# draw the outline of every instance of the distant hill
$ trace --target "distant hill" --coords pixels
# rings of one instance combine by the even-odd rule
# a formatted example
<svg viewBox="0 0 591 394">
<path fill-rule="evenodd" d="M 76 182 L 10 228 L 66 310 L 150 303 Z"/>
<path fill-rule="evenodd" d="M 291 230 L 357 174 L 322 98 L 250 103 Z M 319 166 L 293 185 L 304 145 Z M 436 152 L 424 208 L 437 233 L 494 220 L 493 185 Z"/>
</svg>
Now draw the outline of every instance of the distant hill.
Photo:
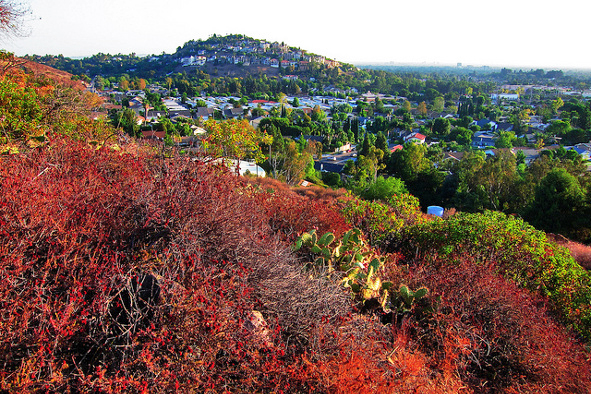
<svg viewBox="0 0 591 394">
<path fill-rule="evenodd" d="M 100 53 L 84 59 L 73 59 L 61 56 L 29 56 L 28 59 L 77 75 L 85 75 L 92 77 L 96 75 L 113 76 L 127 75 L 142 78 L 156 78 L 179 72 L 193 73 L 201 71 L 214 77 L 221 76 L 230 76 L 243 77 L 250 74 L 258 75 L 262 73 L 271 76 L 282 74 L 300 74 L 319 69 L 332 69 L 337 68 L 345 70 L 352 69 L 352 65 L 344 64 L 321 55 L 314 54 L 302 49 L 275 42 L 238 35 L 217 36 L 215 35 L 205 40 L 190 40 L 181 46 L 172 54 L 165 53 L 140 57 L 135 54 L 126 55 L 120 54 L 113 55 Z"/>
</svg>

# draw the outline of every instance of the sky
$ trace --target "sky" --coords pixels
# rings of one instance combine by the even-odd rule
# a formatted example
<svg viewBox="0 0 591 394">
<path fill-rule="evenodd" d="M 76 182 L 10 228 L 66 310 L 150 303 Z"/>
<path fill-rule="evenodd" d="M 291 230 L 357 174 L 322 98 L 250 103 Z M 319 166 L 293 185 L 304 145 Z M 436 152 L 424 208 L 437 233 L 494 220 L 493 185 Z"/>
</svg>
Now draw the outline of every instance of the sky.
<svg viewBox="0 0 591 394">
<path fill-rule="evenodd" d="M 372 0 L 345 2 L 332 0 L 260 1 L 229 0 L 215 1 L 174 0 L 12 0 L 25 3 L 31 11 L 23 24 L 28 36 L 1 38 L 0 47 L 19 55 L 63 55 L 69 57 L 86 57 L 97 53 L 142 55 L 172 53 L 189 40 L 206 39 L 212 35 L 241 34 L 254 38 L 280 42 L 347 63 L 358 64 L 385 63 L 463 65 L 522 68 L 566 69 L 575 68 L 591 69 L 591 48 L 588 44 L 591 2 L 576 0 L 549 1 L 517 0 Z"/>
</svg>

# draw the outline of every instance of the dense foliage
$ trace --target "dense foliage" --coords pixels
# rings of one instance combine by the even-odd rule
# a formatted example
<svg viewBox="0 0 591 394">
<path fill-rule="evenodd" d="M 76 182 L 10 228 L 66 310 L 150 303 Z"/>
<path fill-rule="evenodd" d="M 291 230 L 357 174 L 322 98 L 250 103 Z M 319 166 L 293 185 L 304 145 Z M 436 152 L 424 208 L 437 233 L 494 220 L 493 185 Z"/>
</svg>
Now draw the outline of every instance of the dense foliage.
<svg viewBox="0 0 591 394">
<path fill-rule="evenodd" d="M 500 213 L 489 211 L 483 214 L 457 214 L 446 220 L 440 221 L 431 221 L 404 228 L 400 246 L 410 256 L 437 266 L 452 264 L 469 258 L 479 268 L 490 267 L 524 287 L 547 297 L 563 318 L 586 338 L 591 338 L 591 275 L 575 262 L 566 248 L 557 246 L 548 241 L 544 233 L 535 229 L 520 219 Z"/>
<path fill-rule="evenodd" d="M 91 111 L 99 106 L 101 102 L 98 96 L 67 86 L 58 83 L 42 75 L 37 76 L 33 73 L 25 73 L 20 67 L 24 65 L 10 54 L 3 53 L 0 57 L 0 63 L 3 67 L 3 73 L 0 77 L 0 144 L 4 145 L 6 149 L 18 149 L 15 143 L 34 145 L 45 141 L 52 136 L 60 134 L 83 140 L 100 140 L 108 137 L 108 133 L 113 131 L 100 122 L 93 122 L 90 118 Z"/>
</svg>

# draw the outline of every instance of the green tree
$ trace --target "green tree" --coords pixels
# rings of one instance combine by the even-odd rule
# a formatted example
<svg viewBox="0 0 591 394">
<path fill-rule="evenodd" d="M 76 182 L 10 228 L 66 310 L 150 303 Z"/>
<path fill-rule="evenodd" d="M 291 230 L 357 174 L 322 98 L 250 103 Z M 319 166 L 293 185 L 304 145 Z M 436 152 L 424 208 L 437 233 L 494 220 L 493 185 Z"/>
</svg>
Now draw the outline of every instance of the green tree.
<svg viewBox="0 0 591 394">
<path fill-rule="evenodd" d="M 468 128 L 460 127 L 455 127 L 449 135 L 449 139 L 456 142 L 460 145 L 468 146 L 471 143 L 474 132 Z"/>
<path fill-rule="evenodd" d="M 116 127 L 120 127 L 129 135 L 133 137 L 137 137 L 139 132 L 139 126 L 137 122 L 137 116 L 135 112 L 129 108 L 125 108 L 123 111 L 119 111 L 112 120 L 113 125 Z"/>
<path fill-rule="evenodd" d="M 402 108 L 406 113 L 410 112 L 411 108 L 411 103 L 407 100 L 405 100 L 402 106 Z"/>
<path fill-rule="evenodd" d="M 389 172 L 400 178 L 407 183 L 416 180 L 419 173 L 429 168 L 432 164 L 426 157 L 427 149 L 424 145 L 416 144 L 410 142 L 405 144 L 403 149 L 399 150 L 392 154 L 389 163 Z"/>
<path fill-rule="evenodd" d="M 545 130 L 547 134 L 552 135 L 559 136 L 563 136 L 567 134 L 571 129 L 571 125 L 568 121 L 560 120 L 553 120 L 546 130 Z"/>
<path fill-rule="evenodd" d="M 562 108 L 564 106 L 564 102 L 563 101 L 559 96 L 556 100 L 552 101 L 552 110 L 555 115 L 558 111 L 558 109 Z"/>
<path fill-rule="evenodd" d="M 390 152 L 389 152 L 387 139 L 383 132 L 381 131 L 377 132 L 375 147 L 380 150 L 383 151 L 384 157 L 386 160 L 389 155 Z"/>
<path fill-rule="evenodd" d="M 505 148 L 512 148 L 517 140 L 517 139 L 514 132 L 508 131 L 502 131 L 499 133 L 499 137 L 495 140 L 495 147 L 500 149 Z"/>
<path fill-rule="evenodd" d="M 372 147 L 368 131 L 364 135 L 363 141 L 361 145 L 361 149 L 357 151 L 359 155 L 368 156 L 370 152 L 370 148 Z"/>
<path fill-rule="evenodd" d="M 423 101 L 417 105 L 417 111 L 418 115 L 423 117 L 427 115 L 427 107 L 425 102 Z"/>
<path fill-rule="evenodd" d="M 312 121 L 316 122 L 320 122 L 325 120 L 326 118 L 326 113 L 317 105 L 313 108 L 311 116 Z"/>
<path fill-rule="evenodd" d="M 434 99 L 432 108 L 434 112 L 442 112 L 444 109 L 445 104 L 445 100 L 443 97 L 439 96 Z"/>
<path fill-rule="evenodd" d="M 383 158 L 383 152 L 373 146 L 369 146 L 369 151 L 367 155 L 359 155 L 356 165 L 356 175 L 355 179 L 359 182 L 358 186 L 359 191 L 365 188 L 365 185 L 376 181 L 378 172 L 386 166 L 382 164 Z"/>
<path fill-rule="evenodd" d="M 585 192 L 575 177 L 562 168 L 555 168 L 548 173 L 540 182 L 535 191 L 535 197 L 523 216 L 533 225 L 548 232 L 557 232 L 568 236 L 574 232 L 576 228 L 581 226 L 583 218 L 588 217 L 585 214 L 586 207 Z"/>
<path fill-rule="evenodd" d="M 451 124 L 449 120 L 450 119 L 439 117 L 434 120 L 432 130 L 434 134 L 440 137 L 446 137 L 450 132 L 451 128 Z"/>
<path fill-rule="evenodd" d="M 360 196 L 365 199 L 370 200 L 379 200 L 386 201 L 394 195 L 399 194 L 408 193 L 404 182 L 400 178 L 392 177 L 384 178 L 383 176 L 379 176 L 376 180 L 369 185 L 366 189 L 361 192 Z"/>
<path fill-rule="evenodd" d="M 272 141 L 272 137 L 265 132 L 257 131 L 245 120 L 238 120 L 234 119 L 219 122 L 215 120 L 210 119 L 203 125 L 208 134 L 202 141 L 202 145 L 207 154 L 213 157 L 231 157 L 239 160 L 245 158 L 251 158 L 260 163 L 265 157 L 261 149 L 261 145 L 269 145 Z"/>
</svg>

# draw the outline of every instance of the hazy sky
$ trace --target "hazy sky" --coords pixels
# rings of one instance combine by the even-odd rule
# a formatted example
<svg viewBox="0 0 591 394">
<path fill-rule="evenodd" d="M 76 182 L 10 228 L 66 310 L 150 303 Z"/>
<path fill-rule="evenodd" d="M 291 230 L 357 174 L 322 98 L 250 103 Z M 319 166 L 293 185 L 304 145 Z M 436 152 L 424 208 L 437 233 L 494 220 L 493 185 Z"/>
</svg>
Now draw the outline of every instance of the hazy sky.
<svg viewBox="0 0 591 394">
<path fill-rule="evenodd" d="M 545 0 L 404 0 L 372 0 L 347 2 L 330 0 L 261 1 L 215 0 L 24 0 L 33 12 L 25 26 L 30 32 L 29 37 L 4 39 L 0 46 L 18 55 L 33 54 L 62 54 L 69 57 L 86 56 L 98 53 L 149 54 L 171 53 L 188 40 L 207 39 L 210 35 L 243 34 L 255 38 L 277 41 L 345 62 L 354 64 L 374 62 L 427 63 L 502 66 L 551 69 L 564 68 L 591 68 L 591 48 L 589 44 L 591 2 L 576 0 L 549 1 Z"/>
</svg>

